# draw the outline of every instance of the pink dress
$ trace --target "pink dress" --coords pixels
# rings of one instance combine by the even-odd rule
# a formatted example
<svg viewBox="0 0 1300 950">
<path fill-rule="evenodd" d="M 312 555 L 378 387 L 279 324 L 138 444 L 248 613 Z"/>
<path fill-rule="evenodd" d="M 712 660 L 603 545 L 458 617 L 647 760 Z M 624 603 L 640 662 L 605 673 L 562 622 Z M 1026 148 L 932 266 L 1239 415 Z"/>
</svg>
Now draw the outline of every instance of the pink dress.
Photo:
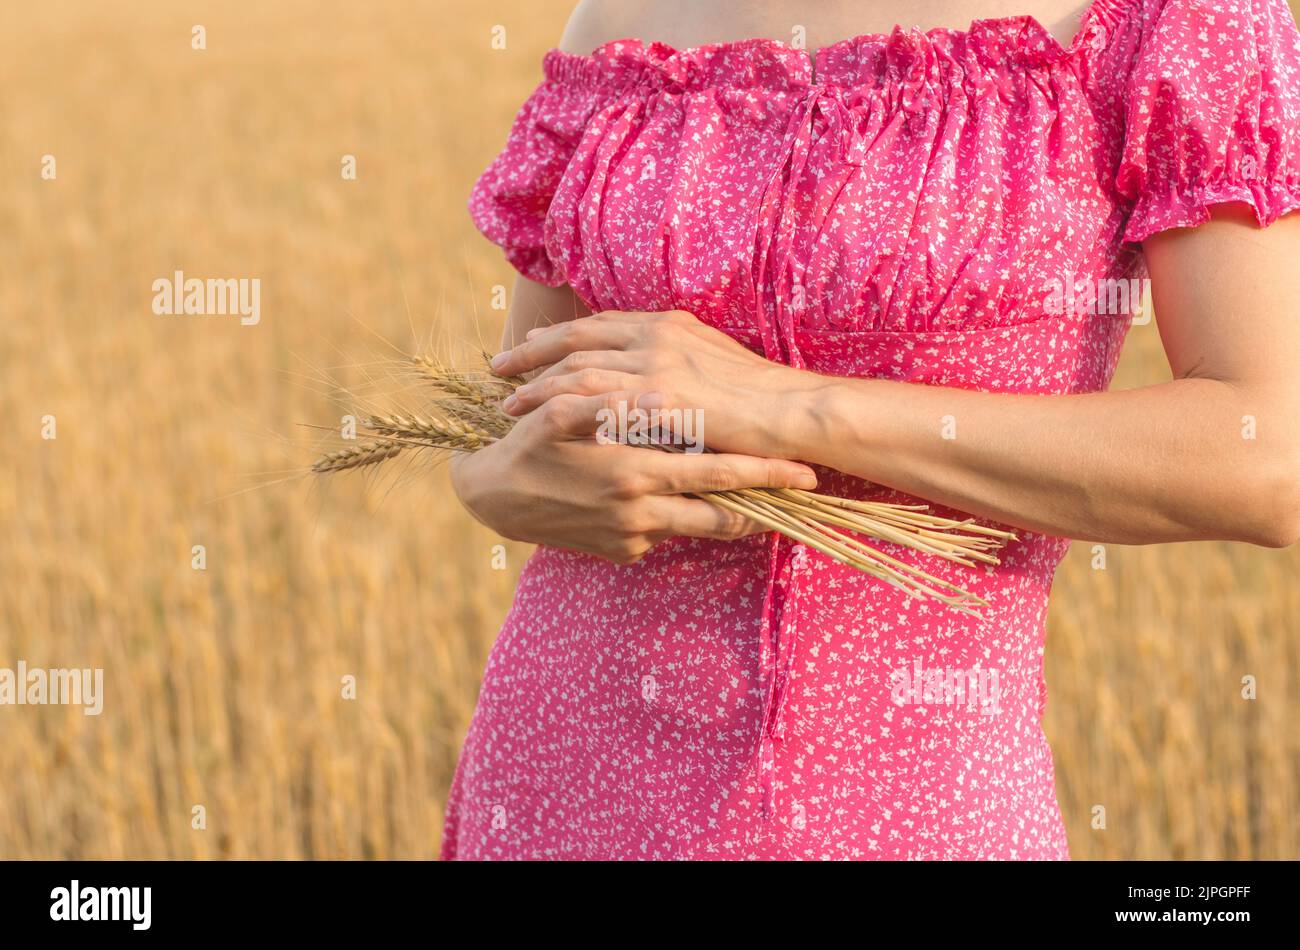
<svg viewBox="0 0 1300 950">
<path fill-rule="evenodd" d="M 478 226 L 525 276 L 548 285 L 567 283 L 594 310 L 688 311 L 771 359 L 825 373 L 999 392 L 1065 394 L 1106 388 L 1132 315 L 1122 295 L 1146 272 L 1139 242 L 1161 229 L 1200 225 L 1215 202 L 1249 202 L 1263 227 L 1300 205 L 1300 38 L 1284 0 L 1097 0 L 1067 49 L 1031 17 L 979 20 L 969 27 L 861 36 L 808 54 L 772 40 L 741 41 L 682 50 L 630 40 L 607 44 L 590 56 L 548 53 L 544 81 L 522 108 L 504 151 L 475 187 L 470 208 Z M 491 657 L 450 796 L 442 855 L 462 859 L 846 859 L 1062 859 L 1069 856 L 1041 719 L 1046 695 L 1042 664 L 1047 596 L 1067 540 L 1028 533 L 997 568 L 977 572 L 891 548 L 991 602 L 982 621 L 918 600 L 774 534 L 733 542 L 674 538 L 631 567 L 544 546 L 530 559 Z M 847 496 L 916 501 L 884 488 L 826 471 L 822 489 Z"/>
</svg>

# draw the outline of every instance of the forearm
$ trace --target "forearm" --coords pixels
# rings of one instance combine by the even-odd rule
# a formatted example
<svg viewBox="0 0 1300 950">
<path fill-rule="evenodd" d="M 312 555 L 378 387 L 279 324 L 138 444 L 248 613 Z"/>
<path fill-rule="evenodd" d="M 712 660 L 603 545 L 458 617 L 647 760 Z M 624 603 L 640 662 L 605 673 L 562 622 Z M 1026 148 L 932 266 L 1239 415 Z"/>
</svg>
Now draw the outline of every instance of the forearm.
<svg viewBox="0 0 1300 950">
<path fill-rule="evenodd" d="M 1213 379 L 1186 378 L 1138 390 L 1068 396 L 1035 396 L 981 393 L 885 381 L 813 378 L 792 401 L 789 454 L 996 521 L 1059 536 L 1127 544 L 1218 538 L 1272 545 L 1290 544 L 1296 530 L 1296 464 L 1286 447 L 1295 443 L 1296 412 L 1279 410 L 1269 395 Z"/>
</svg>

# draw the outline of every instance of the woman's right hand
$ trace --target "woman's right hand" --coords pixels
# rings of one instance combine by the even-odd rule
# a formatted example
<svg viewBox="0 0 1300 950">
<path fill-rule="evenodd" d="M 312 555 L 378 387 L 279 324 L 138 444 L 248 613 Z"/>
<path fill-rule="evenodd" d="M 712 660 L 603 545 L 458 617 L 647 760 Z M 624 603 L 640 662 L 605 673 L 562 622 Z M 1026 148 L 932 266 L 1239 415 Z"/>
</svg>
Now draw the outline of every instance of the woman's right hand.
<svg viewBox="0 0 1300 950">
<path fill-rule="evenodd" d="M 463 505 L 483 524 L 509 539 L 581 551 L 622 564 L 635 563 L 657 542 L 677 535 L 730 540 L 770 530 L 739 515 L 685 494 L 759 487 L 813 489 L 817 485 L 814 470 L 796 462 L 739 455 L 666 453 L 643 447 L 599 443 L 594 437 L 599 411 L 629 400 L 628 394 L 615 393 L 589 397 L 561 395 L 519 420 L 505 439 L 475 453 L 459 456 L 452 461 L 452 484 Z"/>
</svg>

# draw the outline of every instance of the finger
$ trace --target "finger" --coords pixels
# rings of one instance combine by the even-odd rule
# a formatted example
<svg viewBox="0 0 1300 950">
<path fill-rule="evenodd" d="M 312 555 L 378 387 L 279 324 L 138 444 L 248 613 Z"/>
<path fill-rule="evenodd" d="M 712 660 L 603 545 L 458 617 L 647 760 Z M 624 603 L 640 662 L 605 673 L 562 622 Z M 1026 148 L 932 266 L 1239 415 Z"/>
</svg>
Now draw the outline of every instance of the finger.
<svg viewBox="0 0 1300 950">
<path fill-rule="evenodd" d="M 503 410 L 512 416 L 524 415 L 557 396 L 568 394 L 588 396 L 615 391 L 630 391 L 640 383 L 640 378 L 627 373 L 593 369 L 585 369 L 574 373 L 540 377 L 519 388 L 503 404 Z"/>
<path fill-rule="evenodd" d="M 635 405 L 635 395 L 625 391 L 616 391 L 596 395 L 582 396 L 571 394 L 562 394 L 545 403 L 538 412 L 541 418 L 541 424 L 547 427 L 555 438 L 591 438 L 601 427 L 618 420 L 621 406 L 623 412 Z"/>
<path fill-rule="evenodd" d="M 699 322 L 698 318 L 689 312 L 677 310 L 678 311 L 650 312 L 618 311 L 603 311 L 592 315 L 590 319 L 612 322 L 633 323 L 641 324 L 665 321 L 687 324 Z"/>
<path fill-rule="evenodd" d="M 598 321 L 582 318 L 544 328 L 536 335 L 515 347 L 498 354 L 491 362 L 492 370 L 502 376 L 519 375 L 559 361 L 574 352 L 584 350 L 623 350 L 637 338 L 637 329 L 631 324 Z"/>
<path fill-rule="evenodd" d="M 537 375 L 533 379 L 539 379 L 549 376 L 564 375 L 587 369 L 599 369 L 635 373 L 639 371 L 644 364 L 644 358 L 635 351 L 607 350 L 581 350 L 570 354 Z"/>
<path fill-rule="evenodd" d="M 672 496 L 663 496 L 650 500 L 650 509 L 663 528 L 652 536 L 658 539 L 675 536 L 697 537 L 724 540 L 733 540 L 769 531 L 770 529 L 735 512 L 703 500 Z"/>
<path fill-rule="evenodd" d="M 810 467 L 794 461 L 728 454 L 696 453 L 665 453 L 656 455 L 645 463 L 647 472 L 657 483 L 661 492 L 677 494 L 687 493 L 696 494 L 752 488 L 789 488 L 812 490 L 817 487 L 817 475 Z"/>
</svg>

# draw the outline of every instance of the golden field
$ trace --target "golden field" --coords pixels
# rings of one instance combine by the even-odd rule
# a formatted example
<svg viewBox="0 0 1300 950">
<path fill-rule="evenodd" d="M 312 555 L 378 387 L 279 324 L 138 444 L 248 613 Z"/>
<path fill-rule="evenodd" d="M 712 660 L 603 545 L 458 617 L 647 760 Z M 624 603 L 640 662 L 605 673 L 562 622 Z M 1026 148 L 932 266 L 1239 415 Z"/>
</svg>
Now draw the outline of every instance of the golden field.
<svg viewBox="0 0 1300 950">
<path fill-rule="evenodd" d="M 494 537 L 460 511 L 439 470 L 392 479 L 276 480 L 311 462 L 314 436 L 297 423 L 334 421 L 317 370 L 357 383 L 386 339 L 409 349 L 413 331 L 495 341 L 503 315 L 490 309 L 492 286 L 511 280 L 505 260 L 474 232 L 463 207 L 470 184 L 502 142 L 512 115 L 537 78 L 541 53 L 558 39 L 567 3 L 300 0 L 210 3 L 52 1 L 7 5 L 0 17 L 0 168 L 0 225 L 9 239 L 0 260 L 0 414 L 10 425 L 0 470 L 0 666 L 104 667 L 106 707 L 97 719 L 71 707 L 0 707 L 0 858 L 425 858 L 437 854 L 443 801 L 489 647 L 527 549 L 510 544 L 507 570 L 493 570 Z M 1048 724 L 1072 850 L 1077 858 L 1300 858 L 1300 552 L 1198 544 L 1107 550 L 1107 570 L 1092 570 L 1088 545 L 1077 545 L 1060 573 L 1048 626 Z M 261 324 L 242 328 L 237 318 L 154 316 L 151 283 L 180 269 L 188 276 L 260 277 Z M 1134 328 L 1116 386 L 1138 386 L 1167 374 L 1154 326 Z M 492 25 L 508 27 L 507 50 L 490 49 Z M 357 181 L 340 177 L 341 156 L 356 155 Z M 1240 698 L 1245 675 L 1258 677 L 1258 700 Z M 207 50 L 191 49 L 192 25 L 206 27 Z M 207 570 L 191 569 L 192 546 L 206 546 Z M 342 677 L 356 676 L 357 699 L 341 698 Z M 56 157 L 57 178 L 41 179 L 43 155 Z M 57 439 L 42 439 L 42 417 L 55 416 Z M 207 829 L 191 828 L 193 806 L 206 808 Z M 1106 808 L 1105 830 L 1090 826 L 1096 805 Z"/>
</svg>

